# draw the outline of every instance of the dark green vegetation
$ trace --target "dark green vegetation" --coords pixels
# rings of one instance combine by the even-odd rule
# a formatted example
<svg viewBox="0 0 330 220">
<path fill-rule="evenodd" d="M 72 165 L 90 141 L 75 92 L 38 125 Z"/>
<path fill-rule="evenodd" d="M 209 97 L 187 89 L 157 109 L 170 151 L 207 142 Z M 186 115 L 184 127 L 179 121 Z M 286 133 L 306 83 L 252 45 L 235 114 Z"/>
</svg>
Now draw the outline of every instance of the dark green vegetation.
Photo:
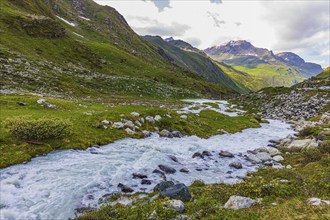
<svg viewBox="0 0 330 220">
<path fill-rule="evenodd" d="M 205 138 L 219 133 L 220 128 L 232 133 L 237 132 L 250 127 L 258 127 L 259 123 L 255 118 L 242 116 L 232 117 L 227 116 L 211 111 L 202 111 L 199 117 L 190 113 L 187 120 L 181 119 L 179 115 L 171 108 L 178 107 L 183 104 L 175 101 L 160 102 L 156 100 L 146 99 L 137 100 L 133 98 L 126 97 L 122 100 L 114 99 L 101 100 L 99 103 L 78 100 L 70 101 L 64 99 L 48 98 L 44 98 L 49 102 L 56 105 L 57 109 L 50 108 L 37 103 L 40 97 L 29 95 L 1 95 L 1 111 L 0 118 L 1 124 L 0 131 L 1 135 L 0 140 L 0 168 L 30 160 L 33 157 L 56 150 L 71 149 L 85 149 L 96 144 L 103 145 L 128 136 L 123 129 L 113 129 L 109 124 L 107 129 L 100 129 L 98 127 L 104 119 L 114 122 L 118 122 L 123 118 L 134 121 L 137 119 L 129 114 L 134 111 L 140 113 L 141 117 L 161 115 L 163 119 L 155 124 L 145 123 L 140 129 L 140 131 L 144 130 L 155 131 L 153 127 L 157 126 L 160 130 L 165 129 L 172 131 L 176 130 L 187 135 L 195 135 Z M 18 124 L 24 124 L 24 127 L 19 127 L 20 131 L 13 130 L 9 133 L 13 126 L 5 127 L 5 123 L 8 119 L 12 120 L 16 129 Z M 67 123 L 71 124 L 70 129 L 70 135 L 65 131 L 55 139 L 53 134 L 59 132 L 60 128 L 67 128 Z M 47 130 L 53 127 L 54 123 L 62 125 L 51 132 Z M 142 137 L 141 132 L 132 137 L 138 138 Z M 26 106 L 17 105 L 18 102 L 24 102 Z M 163 115 L 170 114 L 173 118 L 168 118 Z M 34 130 L 35 126 L 39 126 L 42 129 Z M 37 141 L 38 143 L 31 142 L 23 139 Z M 166 108 L 159 108 L 160 105 L 166 106 Z M 29 135 L 25 132 L 31 129 Z M 54 120 L 58 118 L 61 122 Z M 24 121 L 20 118 L 24 116 Z"/>
<path fill-rule="evenodd" d="M 188 70 L 197 74 L 209 81 L 219 84 L 223 86 L 227 86 L 234 90 L 243 93 L 245 93 L 249 91 L 237 81 L 233 81 L 228 75 L 226 71 L 223 70 L 221 64 L 217 63 L 207 56 L 204 52 L 197 49 L 193 47 L 189 44 L 181 40 L 164 40 L 158 36 L 146 36 L 143 38 L 159 47 L 162 52 L 163 50 L 163 56 L 174 64 L 183 68 L 187 68 Z M 232 69 L 233 72 L 240 74 L 234 69 Z"/>
<path fill-rule="evenodd" d="M 29 141 L 38 140 L 43 140 L 59 138 L 64 137 L 70 135 L 70 130 L 71 124 L 66 121 L 62 120 L 58 118 L 45 118 L 35 119 L 23 117 L 19 117 L 15 118 L 6 120 L 4 127 L 8 129 L 10 133 L 14 135 L 17 138 L 23 140 L 31 140 Z"/>
<path fill-rule="evenodd" d="M 191 201 L 185 203 L 186 207 L 186 215 L 195 219 L 330 219 L 330 207 L 326 205 L 316 207 L 307 204 L 307 198 L 316 197 L 324 199 L 329 199 L 330 185 L 330 153 L 329 142 L 326 148 L 321 156 L 311 161 L 309 156 L 304 152 L 299 152 L 282 155 L 285 159 L 284 165 L 291 165 L 293 169 L 276 169 L 270 168 L 260 169 L 258 172 L 251 174 L 240 183 L 233 185 L 218 184 L 206 185 L 199 181 L 189 187 L 193 197 Z M 160 197 L 151 202 L 147 199 L 138 200 L 132 204 L 135 206 L 124 206 L 120 205 L 110 206 L 105 206 L 96 212 L 89 213 L 76 219 L 82 220 L 103 219 L 147 219 L 155 210 L 157 219 L 165 219 L 174 218 L 180 214 L 169 208 L 164 208 L 163 202 L 168 199 Z M 245 196 L 256 199 L 261 197 L 263 200 L 260 204 L 256 204 L 250 208 L 235 211 L 221 208 L 231 195 L 238 195 Z"/>
<path fill-rule="evenodd" d="M 305 79 L 318 74 L 323 71 L 320 65 L 306 62 L 296 54 L 288 52 L 278 54 L 274 54 L 273 52 L 263 48 L 259 48 L 255 47 L 250 43 L 246 41 L 231 41 L 226 44 L 216 47 L 212 47 L 205 50 L 206 53 L 219 62 L 223 62 L 234 67 L 236 69 L 243 72 L 248 73 L 254 86 L 253 90 L 258 90 L 265 87 L 272 86 L 291 86 Z M 246 79 L 242 76 L 231 77 L 241 82 L 245 85 Z"/>
<path fill-rule="evenodd" d="M 4 91 L 24 91 L 52 95 L 70 97 L 108 97 L 112 95 L 131 95 L 161 97 L 185 97 L 210 96 L 217 97 L 221 94 L 232 94 L 245 89 L 236 87 L 229 77 L 225 76 L 221 78 L 226 82 L 206 80 L 199 73 L 174 65 L 165 57 L 162 51 L 133 32 L 124 19 L 114 8 L 99 5 L 90 0 L 70 1 L 40 0 L 28 1 L 12 0 L 14 1 L 4 0 L 0 2 L 0 52 L 1 86 Z"/>
</svg>

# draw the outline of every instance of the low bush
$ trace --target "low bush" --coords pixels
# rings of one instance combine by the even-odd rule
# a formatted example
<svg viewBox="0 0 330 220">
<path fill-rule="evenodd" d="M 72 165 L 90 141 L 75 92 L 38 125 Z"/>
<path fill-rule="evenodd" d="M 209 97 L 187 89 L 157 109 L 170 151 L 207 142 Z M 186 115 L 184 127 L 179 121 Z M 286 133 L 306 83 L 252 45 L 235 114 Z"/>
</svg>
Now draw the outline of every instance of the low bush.
<svg viewBox="0 0 330 220">
<path fill-rule="evenodd" d="M 48 118 L 34 119 L 23 117 L 17 117 L 19 118 L 10 119 L 5 122 L 5 127 L 8 128 L 11 133 L 15 136 L 20 139 L 27 140 L 33 140 L 38 141 L 48 139 L 58 138 L 70 135 L 71 131 L 71 124 L 69 121 L 57 118 Z"/>
<path fill-rule="evenodd" d="M 319 134 L 320 130 L 318 127 L 308 127 L 306 128 L 305 128 L 299 132 L 299 136 L 301 137 L 316 136 Z"/>
<path fill-rule="evenodd" d="M 303 151 L 304 159 L 304 161 L 306 164 L 311 162 L 315 162 L 321 160 L 322 156 L 322 154 L 318 148 L 309 148 L 311 149 L 307 149 Z"/>
<path fill-rule="evenodd" d="M 329 154 L 330 156 L 330 140 L 329 140 L 322 142 L 319 147 L 320 152 L 323 154 Z"/>
</svg>

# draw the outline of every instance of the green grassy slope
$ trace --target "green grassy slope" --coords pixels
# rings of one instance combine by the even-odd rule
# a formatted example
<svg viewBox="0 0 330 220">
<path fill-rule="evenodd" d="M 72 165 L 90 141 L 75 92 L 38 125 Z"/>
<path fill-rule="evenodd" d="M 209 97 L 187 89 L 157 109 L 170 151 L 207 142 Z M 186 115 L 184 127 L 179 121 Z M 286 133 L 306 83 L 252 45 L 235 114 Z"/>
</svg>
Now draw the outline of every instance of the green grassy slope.
<svg viewBox="0 0 330 220">
<path fill-rule="evenodd" d="M 330 67 L 327 67 L 323 72 L 316 76 L 316 78 L 330 78 Z"/>
<path fill-rule="evenodd" d="M 32 158 L 55 150 L 74 149 L 85 149 L 95 144 L 104 145 L 114 141 L 128 136 L 124 129 L 114 129 L 109 124 L 107 129 L 101 129 L 97 127 L 105 119 L 113 122 L 117 122 L 124 118 L 134 121 L 138 119 L 129 114 L 134 111 L 140 113 L 141 117 L 161 115 L 163 117 L 161 121 L 154 123 L 144 123 L 133 137 L 138 138 L 144 137 L 140 131 L 147 130 L 155 132 L 155 127 L 172 131 L 176 130 L 187 135 L 195 135 L 205 138 L 219 133 L 220 128 L 232 133 L 237 132 L 250 127 L 260 127 L 258 122 L 253 116 L 243 116 L 231 117 L 209 110 L 202 111 L 199 116 L 190 113 L 187 120 L 182 119 L 178 113 L 172 108 L 178 108 L 184 103 L 166 100 L 160 101 L 153 99 L 141 99 L 137 100 L 136 97 L 111 98 L 104 99 L 97 101 L 69 100 L 57 98 L 43 97 L 49 102 L 56 105 L 56 109 L 49 108 L 38 104 L 39 96 L 26 95 L 1 95 L 0 98 L 0 168 L 30 160 Z M 59 138 L 42 140 L 34 140 L 42 143 L 36 145 L 25 140 L 20 139 L 11 134 L 5 125 L 8 119 L 18 118 L 19 117 L 26 117 L 30 119 L 55 118 L 67 120 L 72 124 L 72 134 L 68 136 Z M 26 106 L 21 106 L 16 103 L 25 102 Z M 171 114 L 171 118 L 164 117 Z"/>
<path fill-rule="evenodd" d="M 252 80 L 251 84 L 254 86 L 255 90 L 258 90 L 265 87 L 274 86 L 284 86 L 289 87 L 295 84 L 295 83 L 303 81 L 306 77 L 299 75 L 294 69 L 282 64 L 259 64 L 252 68 L 244 66 L 238 65 L 233 66 L 236 70 L 242 71 L 249 74 L 253 80 Z"/>
<path fill-rule="evenodd" d="M 196 74 L 175 66 L 162 57 L 158 49 L 134 33 L 120 14 L 110 7 L 99 6 L 91 0 L 73 1 L 66 0 L 62 1 L 47 0 L 13 1 L 5 0 L 0 2 L 0 34 L 1 84 L 2 90 L 11 91 L 25 91 L 64 96 L 76 97 L 120 95 L 136 95 L 160 97 L 179 97 L 214 96 L 221 94 L 235 92 L 232 88 L 206 81 Z M 76 25 L 71 25 L 57 17 L 58 16 Z"/>
<path fill-rule="evenodd" d="M 164 41 L 161 37 L 155 36 L 146 36 L 143 38 L 159 47 L 164 51 L 166 57 L 174 64 L 186 69 L 199 75 L 207 80 L 218 84 L 222 86 L 227 86 L 238 92 L 248 92 L 248 89 L 241 85 L 237 85 L 221 68 L 219 65 L 218 65 L 203 52 L 193 47 L 187 43 L 183 41 L 179 40 L 175 40 L 168 42 Z"/>
</svg>

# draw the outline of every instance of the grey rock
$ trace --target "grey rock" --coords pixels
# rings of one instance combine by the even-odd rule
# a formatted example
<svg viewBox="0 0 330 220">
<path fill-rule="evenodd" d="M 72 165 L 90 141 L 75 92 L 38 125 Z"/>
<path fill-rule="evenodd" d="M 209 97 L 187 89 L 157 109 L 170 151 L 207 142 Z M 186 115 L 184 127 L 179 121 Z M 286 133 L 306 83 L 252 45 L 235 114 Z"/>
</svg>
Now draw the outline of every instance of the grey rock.
<svg viewBox="0 0 330 220">
<path fill-rule="evenodd" d="M 157 167 L 161 168 L 159 169 L 165 172 L 167 174 L 173 174 L 177 171 L 175 169 L 166 165 L 162 165 L 162 164 Z"/>
<path fill-rule="evenodd" d="M 328 200 L 323 200 L 319 198 L 317 198 L 313 197 L 315 198 L 310 198 L 307 200 L 307 204 L 310 205 L 316 206 L 323 205 L 330 205 L 330 201 Z"/>
<path fill-rule="evenodd" d="M 175 162 L 179 163 L 179 162 L 176 156 L 172 155 L 169 155 L 168 157 Z"/>
<path fill-rule="evenodd" d="M 37 103 L 41 105 L 43 105 L 47 103 L 48 102 L 44 99 L 41 99 L 37 100 Z"/>
<path fill-rule="evenodd" d="M 121 122 L 117 122 L 113 123 L 112 127 L 117 129 L 121 129 L 124 128 L 124 124 Z"/>
<path fill-rule="evenodd" d="M 260 163 L 268 161 L 272 159 L 269 153 L 263 152 L 258 152 L 257 154 L 249 153 L 248 152 L 247 159 L 247 160 L 253 163 Z"/>
<path fill-rule="evenodd" d="M 135 125 L 131 120 L 130 122 L 129 120 L 125 122 L 124 127 L 124 128 L 128 128 L 132 130 L 135 130 Z"/>
<path fill-rule="evenodd" d="M 178 131 L 175 131 L 171 132 L 173 137 L 180 138 L 184 136 L 183 134 L 182 134 Z"/>
<path fill-rule="evenodd" d="M 160 115 L 156 115 L 154 118 L 154 120 L 158 122 L 161 121 L 162 117 Z"/>
<path fill-rule="evenodd" d="M 160 183 L 159 183 L 154 187 L 153 191 L 155 192 L 159 192 L 164 191 L 168 188 L 174 186 L 174 182 L 170 181 L 164 181 Z"/>
<path fill-rule="evenodd" d="M 168 197 L 172 199 L 178 199 L 182 201 L 189 201 L 192 197 L 188 189 L 185 185 L 185 184 L 180 183 L 175 185 L 165 189 L 165 190 L 160 192 L 161 194 L 162 195 Z"/>
<path fill-rule="evenodd" d="M 152 116 L 149 116 L 145 117 L 145 120 L 150 123 L 155 123 L 155 121 L 153 117 Z"/>
<path fill-rule="evenodd" d="M 187 115 L 181 115 L 180 118 L 186 120 L 187 120 L 188 116 L 187 118 Z"/>
<path fill-rule="evenodd" d="M 26 106 L 27 104 L 23 102 L 17 102 L 18 105 L 22 106 Z"/>
<path fill-rule="evenodd" d="M 147 178 L 147 175 L 138 173 L 133 173 L 132 175 L 134 179 L 143 179 Z"/>
<path fill-rule="evenodd" d="M 145 138 L 148 137 L 150 137 L 152 133 L 148 131 L 144 130 L 143 132 L 142 130 L 142 134 L 143 134 Z"/>
<path fill-rule="evenodd" d="M 189 173 L 189 170 L 186 168 L 182 168 L 181 167 L 180 172 L 185 173 Z"/>
<path fill-rule="evenodd" d="M 110 121 L 109 121 L 105 119 L 106 120 L 102 120 L 101 123 L 108 125 L 110 124 Z"/>
<path fill-rule="evenodd" d="M 141 122 L 140 122 L 136 120 L 134 123 L 139 127 L 143 126 L 142 125 Z"/>
<path fill-rule="evenodd" d="M 185 204 L 180 200 L 170 200 L 168 201 L 167 201 L 163 204 L 167 207 L 169 207 L 175 210 L 180 213 L 183 213 L 185 210 Z"/>
<path fill-rule="evenodd" d="M 222 157 L 230 157 L 230 158 L 234 157 L 234 154 L 231 153 L 227 151 L 220 151 L 219 155 Z"/>
<path fill-rule="evenodd" d="M 137 133 L 129 128 L 126 128 L 125 130 L 127 134 L 131 135 L 135 135 Z"/>
<path fill-rule="evenodd" d="M 233 195 L 235 196 L 231 196 L 227 202 L 225 203 L 224 208 L 227 209 L 240 210 L 238 209 L 248 208 L 252 206 L 256 201 L 250 198 L 246 197 L 239 196 Z"/>
<path fill-rule="evenodd" d="M 141 182 L 142 185 L 151 185 L 152 181 L 151 183 L 151 180 L 146 179 L 142 179 Z"/>
<path fill-rule="evenodd" d="M 163 137 L 171 137 L 169 138 L 173 137 L 171 133 L 170 131 L 169 133 L 169 131 L 165 129 L 160 132 L 159 133 L 160 136 Z"/>
<path fill-rule="evenodd" d="M 202 158 L 203 160 L 204 156 L 199 152 L 197 152 L 193 154 L 192 158 Z"/>
<path fill-rule="evenodd" d="M 75 209 L 74 210 L 76 215 L 80 215 L 86 213 L 92 212 L 96 210 L 96 208 L 90 207 L 80 207 Z"/>
<path fill-rule="evenodd" d="M 280 155 L 276 155 L 278 156 L 274 156 L 273 159 L 274 161 L 279 162 L 284 160 L 284 158 Z"/>
<path fill-rule="evenodd" d="M 100 129 L 107 129 L 108 127 L 107 126 L 102 124 L 98 124 L 96 127 Z"/>
<path fill-rule="evenodd" d="M 131 112 L 130 115 L 134 117 L 139 117 L 141 115 L 139 113 L 135 112 Z"/>
<path fill-rule="evenodd" d="M 239 162 L 233 162 L 229 164 L 229 166 L 234 168 L 237 169 L 242 169 L 242 164 Z"/>
<path fill-rule="evenodd" d="M 210 157 L 213 156 L 211 152 L 207 151 L 203 151 L 202 154 L 204 156 Z"/>
<path fill-rule="evenodd" d="M 130 193 L 134 191 L 133 189 L 121 183 L 119 183 L 117 187 L 123 192 L 126 193 Z"/>
</svg>

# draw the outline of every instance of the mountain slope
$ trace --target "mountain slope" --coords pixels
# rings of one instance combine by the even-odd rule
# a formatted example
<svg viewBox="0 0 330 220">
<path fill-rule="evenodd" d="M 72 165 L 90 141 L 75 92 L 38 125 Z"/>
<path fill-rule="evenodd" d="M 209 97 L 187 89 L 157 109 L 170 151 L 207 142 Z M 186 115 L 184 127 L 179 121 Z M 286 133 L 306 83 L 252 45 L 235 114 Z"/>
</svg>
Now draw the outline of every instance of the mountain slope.
<svg viewBox="0 0 330 220">
<path fill-rule="evenodd" d="M 296 85 L 295 86 L 295 87 L 311 89 L 315 89 L 324 87 L 324 89 L 329 90 L 330 84 L 330 67 L 327 67 L 324 71 L 319 74 L 304 81 Z"/>
<path fill-rule="evenodd" d="M 189 44 L 181 40 L 175 40 L 172 38 L 163 40 L 160 36 L 145 36 L 144 38 L 155 45 L 161 48 L 164 52 L 164 56 L 174 64 L 197 74 L 209 81 L 220 85 L 229 87 L 234 90 L 240 92 L 246 92 L 249 90 L 239 83 L 237 83 L 230 78 L 222 69 L 220 64 L 218 64 L 208 57 L 204 52 L 197 49 L 193 47 Z"/>
<path fill-rule="evenodd" d="M 164 58 L 160 50 L 134 33 L 125 20 L 115 9 L 107 6 L 101 6 L 90 0 L 36 0 L 30 1 L 10 0 L 2 0 L 0 4 L 0 43 L 1 91 L 4 93 L 24 91 L 60 96 L 79 97 L 119 95 L 170 97 L 218 96 L 219 94 L 236 93 L 233 89 L 227 86 L 208 82 L 196 74 L 173 65 L 170 61 Z"/>
<path fill-rule="evenodd" d="M 268 86 L 290 86 L 307 78 L 314 76 L 322 71 L 321 65 L 311 63 L 307 63 L 297 55 L 293 53 L 286 52 L 275 55 L 273 52 L 266 49 L 254 47 L 250 42 L 239 40 L 241 41 L 231 41 L 224 45 L 207 48 L 204 52 L 206 53 L 214 59 L 232 66 L 239 70 L 250 74 L 254 79 L 254 83 L 257 90 Z"/>
<path fill-rule="evenodd" d="M 277 59 L 289 65 L 294 67 L 305 76 L 310 77 L 314 76 L 322 72 L 322 69 L 320 65 L 313 63 L 305 62 L 302 58 L 295 54 L 291 52 L 285 52 L 277 54 L 276 55 Z"/>
</svg>

